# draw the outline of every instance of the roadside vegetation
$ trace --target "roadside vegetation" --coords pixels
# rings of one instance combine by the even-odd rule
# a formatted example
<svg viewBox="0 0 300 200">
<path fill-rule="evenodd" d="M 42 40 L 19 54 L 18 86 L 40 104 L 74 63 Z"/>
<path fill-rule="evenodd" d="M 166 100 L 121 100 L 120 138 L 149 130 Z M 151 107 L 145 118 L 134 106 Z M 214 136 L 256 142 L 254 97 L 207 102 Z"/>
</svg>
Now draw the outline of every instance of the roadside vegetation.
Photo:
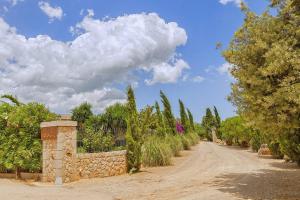
<svg viewBox="0 0 300 200">
<path fill-rule="evenodd" d="M 40 137 L 40 123 L 44 121 L 49 121 L 58 118 L 55 114 L 50 112 L 44 105 L 37 103 L 31 103 L 25 104 L 20 102 L 14 97 L 10 95 L 4 95 L 1 97 L 0 110 L 0 172 L 15 172 L 17 179 L 21 171 L 30 172 L 39 172 L 41 169 L 41 161 L 42 147 Z"/>
<path fill-rule="evenodd" d="M 130 86 L 127 91 L 127 104 L 115 104 L 109 107 L 102 113 L 97 115 L 93 114 L 91 105 L 87 103 L 83 103 L 72 110 L 72 119 L 78 122 L 78 151 L 82 153 L 89 152 L 96 152 L 123 149 L 127 149 L 128 172 L 136 172 L 140 170 L 141 166 L 163 166 L 171 164 L 173 156 L 180 156 L 180 151 L 192 149 L 191 147 L 199 142 L 199 138 L 192 114 L 190 110 L 186 109 L 183 102 L 179 99 L 180 114 L 180 118 L 176 119 L 173 113 L 170 102 L 165 94 L 161 90 L 160 94 L 162 107 L 157 101 L 153 106 L 146 106 L 138 112 L 135 96 L 133 90 Z M 126 141 L 126 147 L 124 144 L 120 146 L 116 145 L 120 141 Z"/>
<path fill-rule="evenodd" d="M 222 52 L 224 57 L 233 67 L 231 73 L 235 80 L 232 86 L 232 92 L 228 99 L 237 109 L 237 116 L 232 117 L 222 120 L 216 107 L 206 109 L 205 114 L 200 123 L 195 123 L 192 112 L 186 108 L 183 101 L 179 99 L 180 117 L 176 118 L 173 113 L 169 100 L 163 91 L 160 91 L 160 101 L 138 111 L 133 89 L 129 87 L 127 91 L 127 104 L 116 104 L 109 106 L 102 114 L 93 114 L 91 105 L 86 102 L 72 109 L 72 120 L 78 121 L 78 152 L 85 153 L 127 149 L 128 172 L 138 172 L 142 166 L 162 166 L 171 164 L 173 156 L 180 156 L 181 150 L 188 150 L 201 139 L 211 141 L 216 139 L 229 145 L 238 145 L 242 147 L 251 147 L 254 151 L 258 151 L 262 144 L 267 144 L 274 156 L 280 158 L 286 157 L 300 165 L 300 32 L 299 28 L 300 20 L 300 0 L 272 0 L 269 8 L 278 10 L 273 16 L 267 11 L 259 16 L 252 12 L 243 4 L 241 8 L 245 15 L 244 24 L 237 31 L 228 48 Z M 15 172 L 18 178 L 20 171 L 33 172 L 40 172 L 42 147 L 40 136 L 40 122 L 58 119 L 57 115 L 49 111 L 44 105 L 37 103 L 23 103 L 11 95 L 2 95 L 0 105 L 0 172 Z"/>
<path fill-rule="evenodd" d="M 261 144 L 267 144 L 274 156 L 281 159 L 284 156 L 300 165 L 300 39 L 299 35 L 300 13 L 300 2 L 296 0 L 271 0 L 269 9 L 277 9 L 276 14 L 271 14 L 267 11 L 259 16 L 252 12 L 243 4 L 241 7 L 245 15 L 245 20 L 243 26 L 239 28 L 229 46 L 223 53 L 225 59 L 233 66 L 231 73 L 235 80 L 232 86 L 232 92 L 228 99 L 237 107 L 237 112 L 238 116 L 226 119 L 219 126 L 217 121 L 217 115 L 213 116 L 211 110 L 207 109 L 206 114 L 203 118 L 202 123 L 204 130 L 203 134 L 208 140 L 212 140 L 212 129 L 216 129 L 218 138 L 223 140 L 229 145 L 251 146 L 254 151 L 258 150 Z"/>
<path fill-rule="evenodd" d="M 137 172 L 143 166 L 159 166 L 170 165 L 173 156 L 180 156 L 180 151 L 184 150 L 189 150 L 194 145 L 198 143 L 199 139 L 191 111 L 187 109 L 181 100 L 179 100 L 180 112 L 180 118 L 176 119 L 172 111 L 171 105 L 165 94 L 161 90 L 162 111 L 158 102 L 151 106 L 147 106 L 139 111 L 137 109 L 133 88 L 129 87 L 127 91 L 128 99 L 126 104 L 117 103 L 106 108 L 104 112 L 99 114 L 94 114 L 92 110 L 92 105 L 86 102 L 76 107 L 72 111 L 72 120 L 78 121 L 77 147 L 78 153 L 91 153 L 127 149 L 128 172 Z M 42 146 L 40 136 L 40 123 L 46 121 L 57 120 L 59 116 L 50 112 L 44 105 L 37 103 L 31 103 L 25 104 L 18 101 L 18 99 L 10 95 L 4 95 L 1 97 L 0 110 L 0 172 L 16 172 L 16 177 L 20 177 L 20 172 L 41 172 L 41 167 Z"/>
<path fill-rule="evenodd" d="M 258 16 L 243 5 L 243 9 L 246 17 L 243 26 L 236 33 L 228 49 L 223 52 L 224 56 L 229 63 L 233 64 L 232 75 L 237 80 L 232 86 L 232 92 L 229 100 L 238 107 L 238 112 L 248 125 L 256 128 L 261 134 L 267 136 L 270 146 L 277 155 L 284 154 L 300 165 L 300 59 L 300 39 L 299 35 L 300 13 L 300 2 L 297 0 L 273 0 L 270 7 L 278 10 L 275 16 L 266 12 L 260 16 Z"/>
<path fill-rule="evenodd" d="M 199 137 L 194 126 L 193 116 L 191 112 L 185 108 L 183 102 L 179 99 L 180 115 L 180 119 L 176 119 L 173 114 L 170 102 L 165 94 L 161 90 L 160 94 L 163 110 L 161 110 L 158 102 L 156 102 L 154 106 L 148 106 L 145 108 L 138 114 L 134 93 L 132 88 L 129 86 L 127 94 L 128 94 L 127 107 L 128 111 L 126 139 L 127 144 L 128 164 L 128 168 L 129 172 L 136 172 L 140 170 L 141 166 L 159 166 L 170 165 L 172 156 L 180 156 L 180 150 L 189 150 L 191 147 L 199 142 Z"/>
</svg>

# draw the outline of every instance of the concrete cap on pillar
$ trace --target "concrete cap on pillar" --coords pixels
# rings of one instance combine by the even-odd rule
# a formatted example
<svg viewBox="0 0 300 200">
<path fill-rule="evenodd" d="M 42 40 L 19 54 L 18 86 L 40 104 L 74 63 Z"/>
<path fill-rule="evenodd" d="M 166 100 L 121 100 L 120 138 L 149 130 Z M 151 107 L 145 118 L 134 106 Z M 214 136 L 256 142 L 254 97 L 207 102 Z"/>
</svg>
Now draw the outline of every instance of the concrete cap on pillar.
<svg viewBox="0 0 300 200">
<path fill-rule="evenodd" d="M 77 126 L 77 122 L 75 121 L 69 121 L 63 120 L 65 121 L 54 121 L 46 122 L 42 122 L 40 126 L 41 128 L 52 127 L 75 127 Z"/>
</svg>

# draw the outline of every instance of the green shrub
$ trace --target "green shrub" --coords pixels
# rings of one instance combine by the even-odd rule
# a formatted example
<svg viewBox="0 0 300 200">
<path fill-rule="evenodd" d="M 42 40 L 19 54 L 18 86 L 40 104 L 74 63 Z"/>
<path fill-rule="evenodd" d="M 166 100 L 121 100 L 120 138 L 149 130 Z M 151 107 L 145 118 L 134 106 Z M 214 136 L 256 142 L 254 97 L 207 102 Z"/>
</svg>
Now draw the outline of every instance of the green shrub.
<svg viewBox="0 0 300 200">
<path fill-rule="evenodd" d="M 181 139 L 179 135 L 173 136 L 169 135 L 167 136 L 166 137 L 166 141 L 170 146 L 171 149 L 174 156 L 180 156 L 180 151 L 183 150 L 183 145 Z"/>
<path fill-rule="evenodd" d="M 164 139 L 158 136 L 149 136 L 144 143 L 142 147 L 142 164 L 145 166 L 164 166 L 169 165 L 171 164 L 171 160 L 172 154 L 173 156 L 172 150 L 168 142 Z"/>
<path fill-rule="evenodd" d="M 280 145 L 282 152 L 286 155 L 292 160 L 296 162 L 300 167 L 300 132 L 296 133 L 288 133 L 281 137 L 280 140 Z"/>
<path fill-rule="evenodd" d="M 192 145 L 192 141 L 190 137 L 187 135 L 183 135 L 182 137 L 181 135 L 181 139 L 183 146 L 184 150 L 190 150 Z"/>
<path fill-rule="evenodd" d="M 272 141 L 268 146 L 273 156 L 277 158 L 282 159 L 284 156 L 281 150 L 279 142 L 275 141 Z"/>
<path fill-rule="evenodd" d="M 247 127 L 243 119 L 239 116 L 234 116 L 236 117 L 232 117 L 228 118 L 223 121 L 222 121 L 220 130 L 222 133 L 222 138 L 226 143 L 228 145 L 237 144 L 235 145 L 240 145 L 244 147 L 248 146 L 250 140 L 252 135 L 253 131 L 251 128 Z"/>
<path fill-rule="evenodd" d="M 112 146 L 112 151 L 117 151 L 126 150 L 126 146 L 114 146 L 113 148 Z"/>
<path fill-rule="evenodd" d="M 190 139 L 192 145 L 194 145 L 198 144 L 199 140 L 199 136 L 196 134 L 198 133 L 192 132 L 187 135 Z"/>
<path fill-rule="evenodd" d="M 202 124 L 196 124 L 195 127 L 195 131 L 198 135 L 200 138 L 201 139 L 205 139 L 206 137 L 206 133 L 205 129 L 200 125 Z"/>
<path fill-rule="evenodd" d="M 36 103 L 30 103 L 26 104 L 22 104 L 12 107 L 9 111 L 6 107 L 6 104 L 1 104 L 1 111 L 0 115 L 2 130 L 0 130 L 0 166 L 7 170 L 11 170 L 16 171 L 17 177 L 20 171 L 39 172 L 41 168 L 42 163 L 41 162 L 42 146 L 40 138 L 40 123 L 44 121 L 48 121 L 56 119 L 56 115 L 50 112 L 44 105 Z"/>
<path fill-rule="evenodd" d="M 86 149 L 83 147 L 77 147 L 77 153 L 87 153 Z"/>
<path fill-rule="evenodd" d="M 112 148 L 114 144 L 114 141 L 112 135 L 108 133 L 107 134 L 100 130 L 99 131 L 95 131 L 91 129 L 86 129 L 85 138 L 83 138 L 82 142 L 83 146 L 82 146 L 85 150 L 85 151 L 90 153 L 106 151 L 110 151 Z"/>
<path fill-rule="evenodd" d="M 262 135 L 258 132 L 254 132 L 252 135 L 252 137 L 250 141 L 250 145 L 253 151 L 257 152 L 260 148 L 262 144 Z"/>
</svg>

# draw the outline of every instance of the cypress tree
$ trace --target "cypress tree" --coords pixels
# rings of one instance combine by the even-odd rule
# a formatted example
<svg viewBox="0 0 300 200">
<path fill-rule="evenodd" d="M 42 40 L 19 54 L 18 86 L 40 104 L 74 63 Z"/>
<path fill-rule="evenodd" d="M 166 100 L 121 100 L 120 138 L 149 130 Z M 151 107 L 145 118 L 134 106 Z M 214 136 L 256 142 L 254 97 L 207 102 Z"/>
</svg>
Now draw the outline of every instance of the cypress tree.
<svg viewBox="0 0 300 200">
<path fill-rule="evenodd" d="M 186 133 L 189 131 L 188 128 L 189 130 L 188 119 L 186 112 L 185 107 L 182 101 L 179 99 L 180 111 L 181 123 L 184 128 L 184 130 Z"/>
<path fill-rule="evenodd" d="M 127 153 L 128 171 L 131 172 L 135 172 L 139 171 L 141 164 L 141 147 L 142 143 L 141 132 L 138 119 L 138 114 L 136 106 L 135 98 L 133 89 L 130 86 L 127 91 L 127 110 L 128 108 L 127 125 L 126 139 L 127 147 Z"/>
<path fill-rule="evenodd" d="M 221 120 L 220 116 L 216 107 L 214 105 L 214 114 L 215 120 L 216 134 L 218 138 L 221 138 L 222 136 L 222 134 L 220 130 L 221 124 Z"/>
<path fill-rule="evenodd" d="M 206 114 L 203 118 L 202 121 L 202 125 L 205 130 L 207 139 L 211 141 L 212 141 L 212 137 L 211 132 L 213 127 L 215 127 L 215 120 L 213 115 L 210 109 L 211 108 L 207 108 L 206 110 Z"/>
<path fill-rule="evenodd" d="M 169 101 L 165 94 L 161 91 L 160 92 L 161 100 L 163 104 L 164 108 L 163 114 L 166 127 L 166 128 L 167 133 L 174 134 L 175 136 L 176 130 L 175 132 L 176 127 L 175 118 L 172 112 L 171 106 Z"/>
<path fill-rule="evenodd" d="M 221 124 L 221 119 L 218 112 L 217 108 L 214 106 L 214 113 L 216 125 L 217 128 L 219 128 Z"/>
<path fill-rule="evenodd" d="M 189 121 L 190 126 L 191 130 L 193 130 L 194 132 L 195 129 L 193 116 L 189 109 L 187 109 Z"/>
<path fill-rule="evenodd" d="M 163 119 L 162 113 L 161 112 L 160 107 L 157 101 L 155 103 L 156 114 L 157 120 L 158 134 L 162 136 L 166 135 L 165 134 L 165 125 Z"/>
</svg>

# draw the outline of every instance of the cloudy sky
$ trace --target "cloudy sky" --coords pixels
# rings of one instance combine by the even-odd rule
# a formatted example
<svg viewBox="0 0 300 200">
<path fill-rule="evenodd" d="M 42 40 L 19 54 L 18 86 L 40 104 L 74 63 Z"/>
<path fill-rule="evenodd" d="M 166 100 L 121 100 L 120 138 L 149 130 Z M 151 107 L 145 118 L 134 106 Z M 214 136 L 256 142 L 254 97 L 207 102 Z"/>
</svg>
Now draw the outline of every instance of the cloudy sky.
<svg viewBox="0 0 300 200">
<path fill-rule="evenodd" d="M 162 89 L 168 96 L 177 115 L 178 111 L 178 99 L 181 98 L 194 113 L 196 120 L 200 120 L 206 107 L 216 106 L 223 118 L 234 115 L 234 108 L 226 101 L 226 97 L 230 92 L 230 84 L 233 80 L 228 72 L 231 66 L 221 57 L 221 51 L 215 48 L 217 43 L 221 41 L 224 49 L 228 44 L 234 32 L 243 23 L 243 14 L 239 11 L 240 0 L 161 0 L 157 1 L 145 0 L 74 0 L 70 1 L 54 0 L 0 0 L 0 94 L 9 93 L 15 95 L 23 101 L 38 101 L 44 103 L 53 111 L 60 113 L 68 113 L 75 106 L 85 101 L 92 103 L 95 112 L 102 112 L 107 106 L 117 102 L 124 102 L 126 98 L 125 91 L 128 85 L 134 86 L 139 108 L 152 104 L 159 99 L 159 90 Z M 248 0 L 249 7 L 260 14 L 267 5 L 267 1 L 257 0 Z"/>
</svg>

